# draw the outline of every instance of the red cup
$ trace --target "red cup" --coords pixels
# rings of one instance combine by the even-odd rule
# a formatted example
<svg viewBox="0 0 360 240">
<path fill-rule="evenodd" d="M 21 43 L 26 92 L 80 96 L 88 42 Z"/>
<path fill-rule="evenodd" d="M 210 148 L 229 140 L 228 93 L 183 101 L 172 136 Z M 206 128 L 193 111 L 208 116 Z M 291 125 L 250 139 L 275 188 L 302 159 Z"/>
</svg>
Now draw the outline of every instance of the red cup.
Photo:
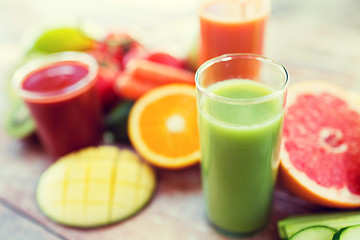
<svg viewBox="0 0 360 240">
<path fill-rule="evenodd" d="M 92 57 L 86 53 L 74 52 L 63 52 L 50 55 L 31 61 L 20 68 L 14 73 L 13 83 L 15 88 L 27 105 L 34 120 L 36 125 L 36 130 L 43 145 L 49 154 L 55 157 L 61 156 L 75 150 L 92 145 L 96 145 L 100 142 L 102 134 L 102 122 L 100 101 L 95 88 L 96 78 L 98 68 L 97 61 Z"/>
</svg>

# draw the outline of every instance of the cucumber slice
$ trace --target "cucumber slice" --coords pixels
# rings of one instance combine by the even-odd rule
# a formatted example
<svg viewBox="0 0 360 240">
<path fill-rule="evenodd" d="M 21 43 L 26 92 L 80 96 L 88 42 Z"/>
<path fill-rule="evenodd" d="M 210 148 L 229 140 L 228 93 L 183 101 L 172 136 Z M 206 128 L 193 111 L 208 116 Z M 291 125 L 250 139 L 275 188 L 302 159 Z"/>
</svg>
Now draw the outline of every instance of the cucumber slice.
<svg viewBox="0 0 360 240">
<path fill-rule="evenodd" d="M 291 217 L 278 221 L 278 231 L 281 238 L 284 239 L 288 238 L 300 230 L 310 226 L 323 225 L 337 229 L 338 229 L 352 225 L 360 224 L 360 211 L 353 211 L 349 212 L 341 212 L 321 214 L 313 214 L 298 216 Z"/>
<path fill-rule="evenodd" d="M 62 224 L 72 226 L 86 228 L 105 225 L 128 218 L 141 210 L 150 199 L 154 191 L 156 183 L 155 175 L 153 169 L 142 161 L 135 153 L 129 150 L 121 150 L 112 146 L 100 146 L 87 148 L 74 153 L 69 154 L 61 158 L 44 172 L 40 178 L 37 187 L 37 202 L 43 213 L 51 219 Z"/>
<path fill-rule="evenodd" d="M 291 236 L 289 240 L 331 240 L 333 236 L 336 232 L 336 229 L 331 228 L 326 226 L 311 226 L 313 227 L 308 227 L 301 230 L 296 233 L 292 236 Z"/>
<path fill-rule="evenodd" d="M 337 232 L 335 234 L 332 239 L 333 240 L 359 240 L 360 238 L 360 225 L 355 225 L 347 227 L 341 229 Z"/>
<path fill-rule="evenodd" d="M 13 100 L 14 101 L 11 105 L 9 112 L 6 113 L 5 122 L 5 128 L 7 133 L 12 137 L 18 139 L 22 139 L 27 137 L 35 133 L 35 124 L 30 114 L 29 110 L 23 101 L 19 99 Z"/>
</svg>

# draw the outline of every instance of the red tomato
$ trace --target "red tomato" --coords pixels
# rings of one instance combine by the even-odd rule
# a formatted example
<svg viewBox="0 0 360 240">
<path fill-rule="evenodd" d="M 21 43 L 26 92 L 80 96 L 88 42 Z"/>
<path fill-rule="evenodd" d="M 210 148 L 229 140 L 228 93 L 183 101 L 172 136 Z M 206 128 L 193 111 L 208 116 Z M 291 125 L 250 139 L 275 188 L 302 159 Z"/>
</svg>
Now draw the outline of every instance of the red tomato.
<svg viewBox="0 0 360 240">
<path fill-rule="evenodd" d="M 137 42 L 132 42 L 130 45 L 128 50 L 124 53 L 122 61 L 124 67 L 123 70 L 125 69 L 127 64 L 133 59 L 140 58 L 144 58 L 144 55 L 145 57 L 147 53 L 144 47 Z"/>
<path fill-rule="evenodd" d="M 95 57 L 99 64 L 99 69 L 97 77 L 97 89 L 100 96 L 103 107 L 105 111 L 117 102 L 118 97 L 114 90 L 115 81 L 121 72 L 125 69 L 126 65 L 130 60 L 134 58 L 138 58 L 142 57 L 145 51 L 143 46 L 136 41 L 126 33 L 111 33 L 102 41 L 97 43 L 94 50 L 88 53 Z"/>
<path fill-rule="evenodd" d="M 125 33 L 110 33 L 102 43 L 102 47 L 98 50 L 105 52 L 103 53 L 110 56 L 119 64 L 120 69 L 123 70 L 125 69 L 127 63 L 133 58 L 142 57 L 145 52 L 144 47 L 129 35 Z"/>
<path fill-rule="evenodd" d="M 98 91 L 103 107 L 104 111 L 110 108 L 117 102 L 118 98 L 117 94 L 115 92 L 113 87 L 116 79 L 119 73 L 119 71 L 112 69 L 114 68 L 108 67 L 100 66 L 97 77 L 97 87 Z"/>
<path fill-rule="evenodd" d="M 116 101 L 117 103 L 118 98 L 113 89 L 113 86 L 117 77 L 121 71 L 118 64 L 116 60 L 108 56 L 100 51 L 92 51 L 88 53 L 93 56 L 97 60 L 99 67 L 98 73 L 96 77 L 96 88 L 102 104 L 103 109 L 106 110 L 110 108 Z"/>
</svg>

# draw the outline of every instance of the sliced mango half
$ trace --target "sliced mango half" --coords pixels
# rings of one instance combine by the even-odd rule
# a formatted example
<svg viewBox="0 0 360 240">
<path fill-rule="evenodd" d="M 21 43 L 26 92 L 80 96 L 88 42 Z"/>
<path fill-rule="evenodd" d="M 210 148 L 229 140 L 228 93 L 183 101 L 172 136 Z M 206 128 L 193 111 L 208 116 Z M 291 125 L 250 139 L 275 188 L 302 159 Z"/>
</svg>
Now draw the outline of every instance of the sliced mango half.
<svg viewBox="0 0 360 240">
<path fill-rule="evenodd" d="M 110 224 L 127 218 L 139 212 L 151 198 L 154 192 L 156 184 L 156 177 L 152 168 L 141 160 L 138 155 L 131 151 L 126 149 L 121 150 L 113 146 L 100 146 L 87 148 L 67 155 L 61 158 L 47 169 L 40 178 L 37 187 L 36 195 L 38 204 L 43 213 L 51 219 L 59 223 L 70 226 L 86 228 Z"/>
</svg>

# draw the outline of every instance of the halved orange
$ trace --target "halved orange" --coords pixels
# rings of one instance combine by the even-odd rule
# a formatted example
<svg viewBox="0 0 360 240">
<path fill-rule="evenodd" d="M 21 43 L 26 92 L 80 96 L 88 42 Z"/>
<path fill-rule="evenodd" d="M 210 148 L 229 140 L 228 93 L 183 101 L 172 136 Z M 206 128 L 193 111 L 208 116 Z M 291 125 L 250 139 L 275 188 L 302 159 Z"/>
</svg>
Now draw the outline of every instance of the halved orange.
<svg viewBox="0 0 360 240">
<path fill-rule="evenodd" d="M 198 162 L 200 158 L 199 142 L 197 122 L 196 97 L 196 92 L 194 86 L 187 84 L 168 84 L 163 86 L 155 88 L 144 95 L 136 101 L 130 112 L 128 123 L 128 132 L 130 140 L 133 146 L 137 151 L 145 160 L 154 165 L 162 168 L 175 169 L 187 167 Z"/>
</svg>

